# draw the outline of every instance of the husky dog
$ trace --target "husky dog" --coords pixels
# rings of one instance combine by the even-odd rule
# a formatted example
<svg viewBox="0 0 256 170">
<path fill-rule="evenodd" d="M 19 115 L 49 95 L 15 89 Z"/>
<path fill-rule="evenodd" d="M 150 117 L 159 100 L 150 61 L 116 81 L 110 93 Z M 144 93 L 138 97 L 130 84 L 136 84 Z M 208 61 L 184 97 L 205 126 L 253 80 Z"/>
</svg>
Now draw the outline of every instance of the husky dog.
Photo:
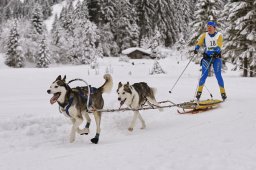
<svg viewBox="0 0 256 170">
<path fill-rule="evenodd" d="M 51 105 L 58 102 L 61 112 L 65 113 L 71 120 L 73 125 L 72 126 L 70 136 L 70 141 L 71 143 L 75 141 L 76 132 L 81 135 L 88 134 L 89 132 L 89 128 L 91 120 L 88 113 L 89 109 L 93 111 L 94 116 L 96 123 L 97 128 L 95 137 L 91 139 L 91 142 L 97 144 L 99 139 L 100 131 L 101 112 L 96 110 L 102 109 L 104 105 L 104 101 L 101 93 L 110 92 L 113 85 L 112 77 L 108 74 L 104 75 L 105 82 L 102 86 L 98 88 L 94 88 L 90 87 L 91 91 L 89 99 L 89 108 L 87 108 L 87 104 L 88 86 L 72 88 L 66 83 L 66 75 L 62 79 L 60 75 L 59 75 L 47 91 L 48 94 L 53 94 L 53 96 L 50 100 Z M 79 128 L 83 121 L 83 115 L 87 122 L 84 129 Z"/>
<path fill-rule="evenodd" d="M 120 82 L 119 82 L 117 91 L 118 95 L 118 101 L 120 101 L 120 107 L 124 104 L 125 104 L 132 109 L 137 109 L 142 108 L 142 107 L 146 102 L 151 106 L 159 106 L 159 104 L 155 99 L 155 94 L 154 96 L 155 91 L 156 90 L 148 86 L 146 82 L 135 83 L 132 85 L 128 84 L 130 83 L 128 81 L 127 84 L 123 84 Z M 145 122 L 142 117 L 138 110 L 134 112 L 133 118 L 130 125 L 128 129 L 129 131 L 133 131 L 137 118 L 139 118 L 142 124 L 141 130 L 142 129 L 146 128 Z M 159 111 L 162 111 L 161 107 L 160 109 L 159 107 Z"/>
</svg>

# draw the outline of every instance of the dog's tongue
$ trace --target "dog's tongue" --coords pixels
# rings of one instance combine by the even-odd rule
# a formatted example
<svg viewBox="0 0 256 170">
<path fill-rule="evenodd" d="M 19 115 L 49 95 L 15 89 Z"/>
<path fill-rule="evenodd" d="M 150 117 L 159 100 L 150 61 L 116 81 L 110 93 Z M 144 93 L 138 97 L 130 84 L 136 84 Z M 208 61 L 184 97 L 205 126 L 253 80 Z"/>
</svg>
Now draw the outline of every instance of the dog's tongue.
<svg viewBox="0 0 256 170">
<path fill-rule="evenodd" d="M 56 102 L 59 96 L 59 94 L 54 94 L 52 98 L 50 99 L 50 103 L 53 104 Z"/>
<path fill-rule="evenodd" d="M 120 104 L 120 108 L 124 103 L 125 101 L 121 101 Z"/>
</svg>

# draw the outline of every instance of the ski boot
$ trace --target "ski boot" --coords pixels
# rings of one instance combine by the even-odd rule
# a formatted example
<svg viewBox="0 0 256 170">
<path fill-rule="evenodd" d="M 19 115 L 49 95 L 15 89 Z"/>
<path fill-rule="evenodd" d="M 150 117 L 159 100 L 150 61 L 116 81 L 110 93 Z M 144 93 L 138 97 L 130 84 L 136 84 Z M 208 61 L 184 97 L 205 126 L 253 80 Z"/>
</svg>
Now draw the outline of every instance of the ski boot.
<svg viewBox="0 0 256 170">
<path fill-rule="evenodd" d="M 221 98 L 222 96 L 223 101 L 225 101 L 227 97 L 226 94 L 227 93 L 221 93 Z"/>
<path fill-rule="evenodd" d="M 196 95 L 196 100 L 197 98 L 198 102 L 201 96 L 202 92 L 200 92 L 198 91 Z"/>
</svg>

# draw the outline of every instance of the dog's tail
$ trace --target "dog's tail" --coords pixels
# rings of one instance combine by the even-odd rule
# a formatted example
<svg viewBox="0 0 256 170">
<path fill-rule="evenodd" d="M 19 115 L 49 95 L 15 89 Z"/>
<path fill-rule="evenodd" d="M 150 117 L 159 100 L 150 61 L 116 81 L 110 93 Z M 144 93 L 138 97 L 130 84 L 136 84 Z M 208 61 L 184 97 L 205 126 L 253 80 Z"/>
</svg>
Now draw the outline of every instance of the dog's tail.
<svg viewBox="0 0 256 170">
<path fill-rule="evenodd" d="M 154 99 L 152 102 L 151 100 L 152 104 L 153 104 L 157 106 L 161 106 L 160 105 L 155 99 L 155 94 L 157 93 L 157 89 L 155 88 L 150 87 L 152 88 L 150 88 L 152 95 L 153 93 Z M 163 108 L 158 108 L 159 111 L 163 111 Z"/>
<path fill-rule="evenodd" d="M 157 92 L 157 89 L 153 87 L 150 87 L 150 89 L 154 96 Z"/>
<path fill-rule="evenodd" d="M 104 76 L 105 82 L 102 86 L 97 89 L 99 90 L 103 93 L 107 93 L 111 92 L 113 86 L 113 82 L 112 77 L 110 74 L 105 74 Z"/>
</svg>

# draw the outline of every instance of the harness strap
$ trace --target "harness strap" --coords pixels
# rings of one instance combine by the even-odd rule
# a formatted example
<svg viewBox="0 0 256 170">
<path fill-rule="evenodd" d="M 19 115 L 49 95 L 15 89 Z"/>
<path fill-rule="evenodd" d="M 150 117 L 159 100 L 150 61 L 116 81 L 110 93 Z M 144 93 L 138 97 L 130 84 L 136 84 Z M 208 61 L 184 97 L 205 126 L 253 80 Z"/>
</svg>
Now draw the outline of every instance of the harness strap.
<svg viewBox="0 0 256 170">
<path fill-rule="evenodd" d="M 69 117 L 71 117 L 69 113 L 69 108 L 70 108 L 73 101 L 73 97 L 70 97 L 68 104 L 65 109 L 66 112 Z"/>
<path fill-rule="evenodd" d="M 86 100 L 88 100 L 88 95 L 90 95 L 90 96 L 96 92 L 97 88 L 89 86 L 90 90 L 90 93 L 86 95 L 85 95 L 80 87 L 75 87 L 78 89 L 79 95 L 80 97 Z M 92 104 L 92 97 L 89 97 L 89 106 L 93 105 Z"/>
<path fill-rule="evenodd" d="M 71 117 L 69 113 L 69 109 L 71 106 L 73 101 L 73 97 L 70 97 L 67 104 L 63 103 L 65 104 L 60 104 L 59 102 L 59 109 L 60 113 L 64 112 L 62 111 L 65 110 L 66 114 L 70 117 Z M 63 109 L 61 109 L 62 107 Z"/>
</svg>

